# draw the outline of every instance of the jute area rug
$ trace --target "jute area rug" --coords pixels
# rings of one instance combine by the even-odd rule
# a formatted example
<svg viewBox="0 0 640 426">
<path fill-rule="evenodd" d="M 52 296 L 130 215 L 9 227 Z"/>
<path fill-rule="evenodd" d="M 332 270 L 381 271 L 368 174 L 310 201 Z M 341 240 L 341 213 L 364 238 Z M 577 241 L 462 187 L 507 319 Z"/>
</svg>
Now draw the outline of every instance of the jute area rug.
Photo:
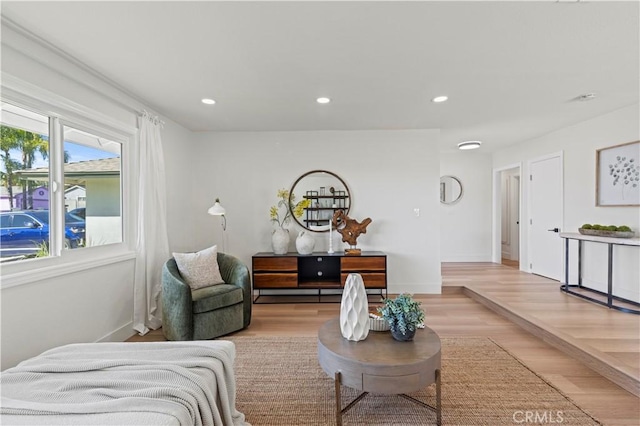
<svg viewBox="0 0 640 426">
<path fill-rule="evenodd" d="M 506 425 L 529 424 L 595 425 L 601 424 L 509 353 L 488 338 L 442 338 L 442 425 Z M 334 425 L 335 421 L 334 381 L 323 372 L 317 361 L 317 339 L 309 337 L 278 338 L 274 337 L 238 337 L 228 338 L 236 343 L 237 408 L 244 413 L 248 422 L 255 426 L 268 425 Z M 343 425 L 423 425 L 436 424 L 434 412 L 398 396 L 369 394 L 343 416 Z M 410 395 L 435 407 L 435 385 Z M 343 408 L 360 393 L 355 390 L 342 386 Z"/>
</svg>

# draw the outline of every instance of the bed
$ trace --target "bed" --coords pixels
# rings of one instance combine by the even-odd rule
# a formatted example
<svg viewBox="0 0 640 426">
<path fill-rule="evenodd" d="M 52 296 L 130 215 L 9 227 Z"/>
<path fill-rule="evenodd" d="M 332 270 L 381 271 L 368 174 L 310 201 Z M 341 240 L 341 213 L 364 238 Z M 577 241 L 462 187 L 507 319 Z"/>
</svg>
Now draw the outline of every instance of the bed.
<svg viewBox="0 0 640 426">
<path fill-rule="evenodd" d="M 227 425 L 249 425 L 242 414 L 235 407 L 235 379 L 233 365 L 235 357 L 235 345 L 228 341 L 198 341 L 192 342 L 93 343 L 68 345 L 50 350 L 1 373 L 0 382 L 2 393 L 0 409 L 0 425 L 180 425 L 186 426 Z"/>
</svg>

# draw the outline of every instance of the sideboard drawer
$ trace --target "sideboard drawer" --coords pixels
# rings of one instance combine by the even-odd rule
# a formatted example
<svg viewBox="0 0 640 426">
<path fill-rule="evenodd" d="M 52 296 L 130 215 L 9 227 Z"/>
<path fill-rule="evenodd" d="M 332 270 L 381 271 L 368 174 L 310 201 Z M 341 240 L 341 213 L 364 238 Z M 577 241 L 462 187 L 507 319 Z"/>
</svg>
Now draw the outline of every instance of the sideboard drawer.
<svg viewBox="0 0 640 426">
<path fill-rule="evenodd" d="M 258 289 L 259 288 L 296 288 L 298 285 L 298 280 L 297 273 L 255 273 L 253 287 Z"/>
<path fill-rule="evenodd" d="M 380 257 L 366 256 L 361 257 L 357 256 L 346 256 L 341 258 L 341 267 L 342 271 L 386 271 L 386 258 L 381 256 Z"/>
<path fill-rule="evenodd" d="M 360 273 L 364 282 L 365 288 L 386 288 L 386 273 Z M 341 273 L 341 284 L 343 288 L 347 278 L 350 273 Z"/>
<path fill-rule="evenodd" d="M 298 267 L 298 261 L 296 257 L 253 257 L 253 271 L 297 271 Z"/>
</svg>

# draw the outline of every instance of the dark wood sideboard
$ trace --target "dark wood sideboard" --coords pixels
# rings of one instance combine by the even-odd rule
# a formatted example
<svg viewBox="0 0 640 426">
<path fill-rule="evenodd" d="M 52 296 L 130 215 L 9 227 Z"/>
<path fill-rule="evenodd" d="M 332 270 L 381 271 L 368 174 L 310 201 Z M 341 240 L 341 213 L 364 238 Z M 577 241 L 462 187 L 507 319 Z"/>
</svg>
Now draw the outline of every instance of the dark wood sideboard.
<svg viewBox="0 0 640 426">
<path fill-rule="evenodd" d="M 267 252 L 256 253 L 252 258 L 253 290 L 259 292 L 255 298 L 254 303 L 261 297 L 263 290 L 269 290 L 271 295 L 276 295 L 280 292 L 284 294 L 291 290 L 316 290 L 319 302 L 322 295 L 322 290 L 340 290 L 344 287 L 347 276 L 351 273 L 358 273 L 362 276 L 366 290 L 379 289 L 381 296 L 383 291 L 387 296 L 387 257 L 385 253 L 377 251 L 368 251 L 358 256 L 346 255 L 342 251 L 331 254 L 317 252 L 306 256 L 295 253 L 290 253 L 279 255 Z"/>
</svg>

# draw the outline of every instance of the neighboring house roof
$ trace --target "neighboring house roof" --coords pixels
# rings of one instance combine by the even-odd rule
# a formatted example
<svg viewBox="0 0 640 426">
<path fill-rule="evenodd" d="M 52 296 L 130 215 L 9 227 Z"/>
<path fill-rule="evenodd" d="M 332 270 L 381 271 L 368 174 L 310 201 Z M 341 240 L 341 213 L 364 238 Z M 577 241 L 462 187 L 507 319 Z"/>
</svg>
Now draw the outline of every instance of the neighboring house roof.
<svg viewBox="0 0 640 426">
<path fill-rule="evenodd" d="M 83 193 L 86 193 L 86 188 L 83 187 L 78 185 L 73 185 L 65 190 L 65 194 L 67 195 L 73 192 L 77 192 L 76 191 Z"/>
<path fill-rule="evenodd" d="M 114 158 L 92 160 L 69 163 L 65 163 L 64 168 L 65 181 L 69 183 L 70 178 L 108 177 L 120 175 L 120 166 L 121 160 L 119 156 Z M 37 180 L 48 179 L 49 169 L 48 167 L 27 169 L 14 172 L 22 178 L 33 180 Z"/>
</svg>

